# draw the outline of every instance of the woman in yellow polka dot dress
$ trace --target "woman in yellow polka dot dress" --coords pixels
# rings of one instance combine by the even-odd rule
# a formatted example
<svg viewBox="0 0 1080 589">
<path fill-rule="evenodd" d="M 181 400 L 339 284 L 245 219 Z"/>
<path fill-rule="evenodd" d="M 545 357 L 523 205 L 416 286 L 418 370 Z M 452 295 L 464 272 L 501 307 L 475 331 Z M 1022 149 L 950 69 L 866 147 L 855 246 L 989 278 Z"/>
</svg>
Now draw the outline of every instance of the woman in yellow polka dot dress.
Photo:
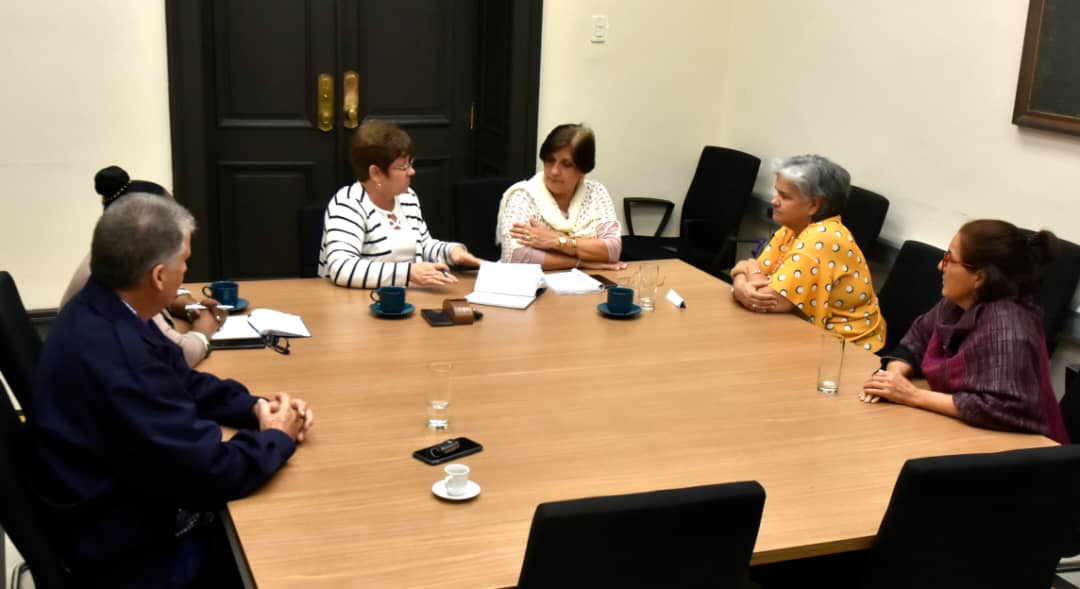
<svg viewBox="0 0 1080 589">
<path fill-rule="evenodd" d="M 822 156 L 806 155 L 784 159 L 776 164 L 775 196 L 772 201 L 773 219 L 781 225 L 757 258 L 740 261 L 732 270 L 734 297 L 749 310 L 765 313 L 796 312 L 815 325 L 840 334 L 848 341 L 874 352 L 883 348 L 887 326 L 880 312 L 867 262 L 851 233 L 841 222 L 840 214 L 850 190 L 850 176 L 846 170 Z"/>
</svg>

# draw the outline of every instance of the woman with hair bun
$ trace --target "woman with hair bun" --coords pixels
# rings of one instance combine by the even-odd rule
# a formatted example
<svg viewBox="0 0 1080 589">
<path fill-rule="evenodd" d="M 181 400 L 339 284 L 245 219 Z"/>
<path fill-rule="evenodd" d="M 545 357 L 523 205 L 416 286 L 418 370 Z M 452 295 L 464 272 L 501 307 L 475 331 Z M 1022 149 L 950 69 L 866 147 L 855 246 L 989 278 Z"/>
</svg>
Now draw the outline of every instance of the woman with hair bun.
<svg viewBox="0 0 1080 589">
<path fill-rule="evenodd" d="M 194 367 L 210 353 L 210 339 L 227 317 L 225 311 L 217 309 L 218 302 L 210 297 L 199 301 L 207 310 L 187 310 L 186 305 L 197 302 L 186 290 L 181 289 L 172 304 L 165 310 L 154 317 L 153 322 L 168 339 L 180 347 L 189 366 Z M 107 208 L 125 196 L 138 193 L 171 198 L 171 193 L 159 184 L 143 180 L 131 179 L 125 170 L 117 166 L 109 166 L 96 173 L 94 180 L 95 190 L 101 197 L 103 208 Z M 88 253 L 74 273 L 60 303 L 61 308 L 85 286 L 90 276 L 90 254 Z M 172 321 L 173 316 L 186 318 L 191 325 L 191 330 L 182 333 L 173 328 Z"/>
<path fill-rule="evenodd" d="M 877 371 L 866 381 L 860 400 L 870 403 L 883 399 L 955 417 L 977 427 L 1040 434 L 1065 444 L 1069 441 L 1050 381 L 1049 364 L 1040 309 L 1031 298 L 1039 286 L 1042 268 L 1054 257 L 1058 244 L 1055 235 L 1045 230 L 1029 236 L 1010 223 L 998 220 L 975 220 L 962 225 L 938 265 L 943 277 L 942 299 L 933 309 L 918 318 L 890 356 L 884 358 L 885 369 Z M 917 388 L 908 378 L 924 376 L 930 389 Z"/>
</svg>

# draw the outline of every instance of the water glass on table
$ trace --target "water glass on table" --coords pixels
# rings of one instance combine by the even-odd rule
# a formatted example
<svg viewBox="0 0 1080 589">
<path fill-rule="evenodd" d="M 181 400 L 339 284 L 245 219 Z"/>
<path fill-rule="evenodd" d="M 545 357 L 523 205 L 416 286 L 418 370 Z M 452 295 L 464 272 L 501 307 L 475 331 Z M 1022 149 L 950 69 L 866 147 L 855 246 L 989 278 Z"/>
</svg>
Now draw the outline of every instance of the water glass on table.
<svg viewBox="0 0 1080 589">
<path fill-rule="evenodd" d="M 846 340 L 838 334 L 826 331 L 821 336 L 820 358 L 818 371 L 817 390 L 822 393 L 831 394 L 838 393 Z"/>
<path fill-rule="evenodd" d="M 638 293 L 640 305 L 643 310 L 654 310 L 658 288 L 663 285 L 663 278 L 660 271 L 660 265 L 657 263 L 646 262 L 641 264 L 638 269 Z"/>
<path fill-rule="evenodd" d="M 428 384 L 426 388 L 426 400 L 427 428 L 435 430 L 445 430 L 449 428 L 450 418 L 450 409 L 452 397 L 452 381 L 453 363 L 444 361 L 428 363 Z"/>
</svg>

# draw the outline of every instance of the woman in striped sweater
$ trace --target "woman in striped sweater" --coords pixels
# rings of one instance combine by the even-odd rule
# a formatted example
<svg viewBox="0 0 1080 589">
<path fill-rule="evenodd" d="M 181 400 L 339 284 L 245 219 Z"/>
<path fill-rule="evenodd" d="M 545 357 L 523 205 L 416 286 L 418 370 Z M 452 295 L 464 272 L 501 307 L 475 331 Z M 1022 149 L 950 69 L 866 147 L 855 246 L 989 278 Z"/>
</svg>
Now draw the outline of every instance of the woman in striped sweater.
<svg viewBox="0 0 1080 589">
<path fill-rule="evenodd" d="M 351 158 L 358 181 L 339 190 L 327 205 L 318 273 L 341 287 L 376 288 L 387 285 L 408 286 L 412 285 L 435 286 L 454 283 L 458 280 L 449 271 L 449 265 L 479 266 L 481 262 L 460 243 L 439 241 L 431 236 L 422 215 L 418 196 L 409 186 L 411 177 L 415 174 L 412 164 L 413 143 L 410 137 L 395 124 L 370 119 L 358 128 L 351 145 Z"/>
</svg>

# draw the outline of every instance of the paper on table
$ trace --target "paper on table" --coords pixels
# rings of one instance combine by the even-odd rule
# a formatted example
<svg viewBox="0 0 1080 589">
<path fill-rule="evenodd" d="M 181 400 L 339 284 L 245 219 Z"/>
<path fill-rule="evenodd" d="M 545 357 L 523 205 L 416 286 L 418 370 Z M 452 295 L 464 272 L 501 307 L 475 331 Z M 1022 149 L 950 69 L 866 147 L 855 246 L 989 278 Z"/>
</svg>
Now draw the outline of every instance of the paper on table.
<svg viewBox="0 0 1080 589">
<path fill-rule="evenodd" d="M 249 324 L 247 316 L 241 315 L 228 316 L 225 322 L 217 332 L 212 335 L 211 340 L 216 341 L 232 340 L 255 339 L 260 339 L 259 333 Z"/>
<path fill-rule="evenodd" d="M 289 314 L 269 309 L 258 309 L 251 312 L 248 317 L 248 323 L 260 334 L 266 334 L 290 337 L 312 337 L 310 332 L 299 315 Z"/>
<path fill-rule="evenodd" d="M 497 306 L 520 309 L 527 308 L 535 299 L 537 289 L 541 282 L 543 274 L 539 264 L 523 264 L 482 262 L 473 291 L 464 297 L 473 304 Z"/>
<path fill-rule="evenodd" d="M 237 315 L 229 316 L 219 330 L 210 339 L 217 341 L 251 339 L 259 339 L 261 335 L 266 334 L 290 337 L 311 337 L 310 333 L 300 316 L 288 314 L 268 309 L 258 309 L 253 311 L 248 315 Z"/>
<path fill-rule="evenodd" d="M 603 290 L 603 285 L 598 281 L 576 268 L 567 272 L 547 273 L 543 275 L 544 282 L 555 292 L 559 294 L 581 294 L 598 293 Z"/>
</svg>

